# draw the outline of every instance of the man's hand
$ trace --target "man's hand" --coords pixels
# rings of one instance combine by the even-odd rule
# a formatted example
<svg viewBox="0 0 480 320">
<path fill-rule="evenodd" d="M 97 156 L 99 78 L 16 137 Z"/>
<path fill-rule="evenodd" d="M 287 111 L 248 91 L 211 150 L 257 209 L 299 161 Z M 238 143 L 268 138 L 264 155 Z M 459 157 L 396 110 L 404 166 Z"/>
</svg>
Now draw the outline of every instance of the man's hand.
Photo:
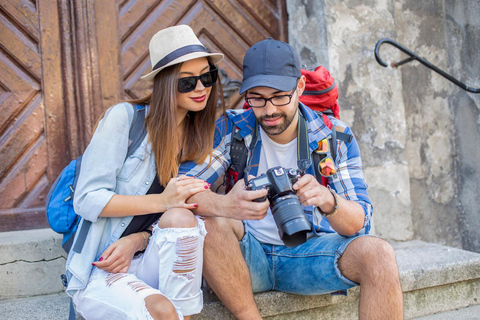
<svg viewBox="0 0 480 320">
<path fill-rule="evenodd" d="M 224 202 L 226 206 L 224 214 L 228 218 L 240 220 L 260 220 L 265 217 L 269 206 L 269 201 L 267 200 L 263 202 L 254 202 L 253 200 L 267 196 L 268 191 L 264 189 L 254 191 L 245 189 L 245 184 L 243 179 L 240 179 L 225 197 Z"/>
<path fill-rule="evenodd" d="M 320 207 L 323 212 L 332 212 L 334 208 L 335 204 L 335 200 L 333 196 L 329 190 L 318 182 L 316 178 L 311 175 L 307 174 L 302 177 L 293 185 L 293 189 L 297 192 L 296 194 L 299 198 L 303 206 L 307 206 L 312 205 L 318 207 Z"/>
</svg>

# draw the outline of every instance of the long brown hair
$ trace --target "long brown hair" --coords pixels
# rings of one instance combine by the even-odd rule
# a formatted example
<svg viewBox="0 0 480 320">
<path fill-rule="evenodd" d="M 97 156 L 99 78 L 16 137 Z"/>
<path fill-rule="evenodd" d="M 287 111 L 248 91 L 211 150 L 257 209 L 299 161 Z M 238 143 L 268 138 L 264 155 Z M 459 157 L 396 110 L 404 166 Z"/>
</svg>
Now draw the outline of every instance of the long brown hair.
<svg viewBox="0 0 480 320">
<path fill-rule="evenodd" d="M 166 186 L 170 178 L 175 177 L 178 173 L 179 164 L 186 161 L 203 162 L 213 151 L 213 140 L 217 110 L 217 106 L 220 100 L 221 113 L 225 112 L 223 100 L 220 96 L 220 79 L 213 85 L 205 108 L 197 112 L 188 112 L 185 125 L 183 149 L 179 156 L 177 152 L 177 126 L 176 111 L 177 103 L 176 98 L 178 77 L 181 67 L 181 63 L 164 69 L 155 76 L 152 93 L 144 98 L 129 102 L 140 104 L 149 104 L 150 108 L 146 120 L 147 129 L 155 158 L 158 177 L 161 185 Z M 211 69 L 215 67 L 211 65 Z"/>
</svg>

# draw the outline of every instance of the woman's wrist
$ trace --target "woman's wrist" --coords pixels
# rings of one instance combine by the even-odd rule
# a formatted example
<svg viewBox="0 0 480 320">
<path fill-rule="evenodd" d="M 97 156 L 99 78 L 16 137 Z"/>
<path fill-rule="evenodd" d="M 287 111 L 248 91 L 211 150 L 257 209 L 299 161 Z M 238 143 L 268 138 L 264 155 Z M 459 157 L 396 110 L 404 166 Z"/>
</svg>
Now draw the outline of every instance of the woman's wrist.
<svg viewBox="0 0 480 320">
<path fill-rule="evenodd" d="M 144 251 L 146 248 L 148 244 L 149 236 L 150 235 L 146 232 L 142 231 L 140 233 L 142 237 L 142 246 L 140 250 L 137 251 Z"/>
<path fill-rule="evenodd" d="M 164 196 L 161 192 L 160 194 L 150 194 L 145 196 L 148 197 L 147 203 L 148 201 L 149 207 L 149 213 L 153 213 L 164 212 L 168 209 L 166 203 L 165 205 Z"/>
</svg>

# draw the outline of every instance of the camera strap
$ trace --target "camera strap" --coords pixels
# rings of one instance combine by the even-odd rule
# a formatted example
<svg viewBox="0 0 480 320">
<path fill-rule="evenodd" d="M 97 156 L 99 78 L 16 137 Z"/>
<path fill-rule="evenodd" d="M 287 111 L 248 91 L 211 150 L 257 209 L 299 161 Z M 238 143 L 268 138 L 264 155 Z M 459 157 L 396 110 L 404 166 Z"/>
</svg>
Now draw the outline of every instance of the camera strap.
<svg viewBox="0 0 480 320">
<path fill-rule="evenodd" d="M 313 164 L 310 156 L 310 154 L 307 125 L 302 113 L 298 109 L 299 117 L 298 115 L 297 138 L 297 164 L 298 168 L 301 172 L 302 175 L 304 175 L 309 167 Z"/>
<path fill-rule="evenodd" d="M 247 159 L 248 157 L 248 163 L 246 167 L 244 168 L 243 173 L 243 178 L 246 186 L 248 183 L 248 176 L 250 172 L 251 168 L 252 154 L 257 142 L 258 138 L 258 125 L 259 127 L 258 121 L 255 121 L 255 128 L 250 145 L 248 149 L 248 154 Z"/>
</svg>

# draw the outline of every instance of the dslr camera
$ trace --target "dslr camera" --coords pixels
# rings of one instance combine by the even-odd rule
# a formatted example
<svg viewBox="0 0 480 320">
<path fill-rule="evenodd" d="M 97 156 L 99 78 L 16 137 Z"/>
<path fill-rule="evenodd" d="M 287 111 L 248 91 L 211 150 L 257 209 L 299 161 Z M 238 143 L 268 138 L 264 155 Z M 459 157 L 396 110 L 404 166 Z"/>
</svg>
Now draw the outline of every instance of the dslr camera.
<svg viewBox="0 0 480 320">
<path fill-rule="evenodd" d="M 265 173 L 248 181 L 246 185 L 246 190 L 254 190 L 267 189 L 268 193 L 265 197 L 253 200 L 257 202 L 263 202 L 268 198 L 273 217 L 278 229 L 279 233 L 281 239 L 287 247 L 294 247 L 307 241 L 307 233 L 311 231 L 311 224 L 305 216 L 302 206 L 292 187 L 297 181 L 301 175 L 299 170 L 291 169 L 286 169 L 279 166 L 270 169 Z"/>
</svg>

